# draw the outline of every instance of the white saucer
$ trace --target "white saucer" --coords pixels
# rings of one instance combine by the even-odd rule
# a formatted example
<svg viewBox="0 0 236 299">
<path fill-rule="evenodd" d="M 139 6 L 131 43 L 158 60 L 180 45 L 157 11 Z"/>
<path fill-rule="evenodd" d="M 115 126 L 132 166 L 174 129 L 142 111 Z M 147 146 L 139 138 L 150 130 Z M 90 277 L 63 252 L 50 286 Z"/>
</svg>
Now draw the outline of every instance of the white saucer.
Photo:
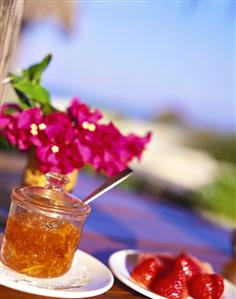
<svg viewBox="0 0 236 299">
<path fill-rule="evenodd" d="M 65 298 L 84 298 L 96 296 L 106 292 L 112 287 L 114 281 L 114 277 L 108 268 L 98 260 L 90 255 L 80 250 L 77 250 L 70 270 L 64 275 L 60 277 L 51 279 L 40 279 L 32 278 L 28 276 L 20 274 L 8 268 L 0 262 L 0 273 L 1 275 L 0 284 L 10 288 L 28 293 L 50 297 Z"/>
<path fill-rule="evenodd" d="M 110 268 L 115 276 L 122 282 L 134 290 L 144 295 L 149 298 L 156 299 L 165 299 L 165 298 L 154 293 L 140 286 L 134 282 L 130 276 L 130 273 L 137 263 L 137 254 L 142 252 L 139 250 L 122 250 L 114 253 L 110 256 L 109 260 L 109 264 Z M 236 298 L 236 289 L 231 283 L 224 279 L 225 285 L 224 299 L 231 299 Z M 188 297 L 189 299 L 192 297 Z"/>
</svg>

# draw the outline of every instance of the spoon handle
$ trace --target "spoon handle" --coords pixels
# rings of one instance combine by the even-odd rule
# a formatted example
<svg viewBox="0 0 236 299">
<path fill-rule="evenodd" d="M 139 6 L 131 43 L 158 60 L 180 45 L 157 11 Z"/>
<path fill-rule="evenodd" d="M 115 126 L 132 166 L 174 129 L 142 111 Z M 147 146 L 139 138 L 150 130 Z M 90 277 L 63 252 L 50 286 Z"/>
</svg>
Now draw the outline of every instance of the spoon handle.
<svg viewBox="0 0 236 299">
<path fill-rule="evenodd" d="M 131 175 L 133 171 L 129 168 L 126 168 L 125 170 L 110 178 L 102 185 L 83 199 L 83 203 L 87 204 L 91 202 L 95 199 L 100 196 L 104 193 L 111 189 Z"/>
</svg>

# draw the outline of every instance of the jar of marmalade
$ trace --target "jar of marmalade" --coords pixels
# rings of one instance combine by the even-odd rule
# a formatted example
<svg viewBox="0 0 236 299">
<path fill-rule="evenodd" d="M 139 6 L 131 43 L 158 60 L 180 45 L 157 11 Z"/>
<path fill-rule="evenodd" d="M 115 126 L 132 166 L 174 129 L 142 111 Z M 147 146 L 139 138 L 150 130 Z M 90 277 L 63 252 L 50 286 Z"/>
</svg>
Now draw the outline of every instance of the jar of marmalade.
<svg viewBox="0 0 236 299">
<path fill-rule="evenodd" d="M 68 182 L 68 178 L 64 175 L 53 173 L 46 173 L 46 187 L 18 187 L 14 188 L 11 196 L 12 200 L 1 250 L 1 261 L 8 267 L 23 274 L 39 278 L 51 278 L 60 276 L 68 271 L 72 263 L 73 257 L 79 243 L 83 227 L 86 219 L 90 211 L 90 207 L 72 195 L 65 192 L 64 187 Z"/>
</svg>

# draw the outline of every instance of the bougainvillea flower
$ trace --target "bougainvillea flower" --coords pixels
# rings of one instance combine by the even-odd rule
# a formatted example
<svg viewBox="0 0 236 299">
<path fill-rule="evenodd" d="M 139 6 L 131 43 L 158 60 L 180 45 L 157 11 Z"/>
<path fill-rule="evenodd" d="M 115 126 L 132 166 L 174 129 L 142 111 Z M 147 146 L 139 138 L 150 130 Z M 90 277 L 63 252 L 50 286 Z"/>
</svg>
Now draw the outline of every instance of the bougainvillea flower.
<svg viewBox="0 0 236 299">
<path fill-rule="evenodd" d="M 35 153 L 38 160 L 40 162 L 39 165 L 40 170 L 45 173 L 51 171 L 67 174 L 71 172 L 75 169 L 79 169 L 83 167 L 84 163 L 80 154 L 77 149 L 73 143 L 69 144 L 63 144 L 57 145 L 59 140 L 55 140 L 55 144 L 51 143 L 52 144 L 47 144 L 41 147 L 37 147 Z"/>
<path fill-rule="evenodd" d="M 74 134 L 72 124 L 68 114 L 67 114 L 63 112 L 56 112 L 46 115 L 45 120 L 46 127 L 45 132 L 49 140 L 57 138 L 66 143 L 66 142 L 70 142 L 74 139 Z"/>
<path fill-rule="evenodd" d="M 42 121 L 42 114 L 41 110 L 37 107 L 35 107 L 33 108 L 27 109 L 22 111 L 19 115 L 18 120 L 18 128 L 21 129 L 29 129 L 32 123 L 33 124 L 40 124 Z"/>
<path fill-rule="evenodd" d="M 0 115 L 0 127 L 2 131 L 4 136 L 6 137 L 10 144 L 17 146 L 21 150 L 27 150 L 31 147 L 33 142 L 37 143 L 38 126 L 42 121 L 43 116 L 40 109 L 36 107 L 21 111 L 19 107 L 13 104 L 11 105 L 3 105 L 1 110 L 2 112 Z M 8 115 L 6 112 L 7 109 L 13 109 L 14 106 L 14 112 Z"/>
<path fill-rule="evenodd" d="M 16 146 L 21 150 L 33 150 L 35 157 L 38 161 L 39 169 L 44 173 L 51 171 L 67 174 L 71 172 L 75 169 L 79 169 L 83 167 L 85 163 L 91 164 L 95 170 L 100 171 L 109 176 L 115 175 L 127 167 L 134 157 L 140 159 L 142 153 L 151 137 L 150 133 L 143 137 L 132 134 L 125 136 L 119 130 L 112 122 L 108 124 L 100 124 L 99 120 L 103 117 L 99 110 L 91 110 L 89 106 L 81 102 L 77 99 L 74 99 L 66 112 L 51 112 L 44 116 L 39 107 L 30 108 L 22 111 L 17 105 L 3 105 L 0 114 L 0 133 L 7 138 L 10 144 Z M 10 109 L 12 113 L 9 114 Z"/>
<path fill-rule="evenodd" d="M 41 125 L 44 125 L 44 119 L 41 111 L 38 107 L 34 107 L 34 108 L 27 109 L 22 111 L 18 116 L 17 128 L 19 136 L 18 137 L 18 146 L 20 150 L 25 150 L 29 149 L 32 145 L 32 144 L 41 146 L 41 144 L 39 136 L 40 134 L 41 128 L 45 128 Z"/>
<path fill-rule="evenodd" d="M 116 174 L 125 169 L 134 157 L 140 158 L 142 152 L 149 141 L 151 136 L 149 132 L 143 139 L 133 134 L 126 137 L 115 127 L 113 123 L 109 123 L 108 125 L 97 125 L 92 142 L 88 143 L 87 146 L 90 146 L 92 154 L 87 162 L 91 164 L 96 170 L 104 172 L 106 175 L 111 176 Z"/>
<path fill-rule="evenodd" d="M 88 124 L 91 123 L 93 124 L 96 123 L 103 117 L 101 112 L 97 109 L 93 111 L 91 111 L 90 107 L 87 105 L 81 102 L 78 98 L 74 98 L 74 100 L 73 98 L 70 107 L 69 105 L 68 111 L 71 117 L 76 121 L 78 125 L 82 126 L 84 122 Z"/>
<path fill-rule="evenodd" d="M 5 136 L 9 142 L 10 144 L 15 145 L 17 144 L 17 122 L 19 113 L 21 110 L 18 105 L 12 104 L 3 104 L 0 108 L 0 136 Z M 8 112 L 10 109 L 12 112 L 10 115 Z"/>
<path fill-rule="evenodd" d="M 126 137 L 127 145 L 126 143 L 127 150 L 127 154 L 128 152 L 130 156 L 131 157 L 127 159 L 132 159 L 133 157 L 137 157 L 139 161 L 141 158 L 141 157 L 146 145 L 150 142 L 152 134 L 150 133 L 152 132 L 148 132 L 144 137 L 140 137 L 134 134 L 130 134 Z"/>
<path fill-rule="evenodd" d="M 41 135 L 41 146 L 36 147 L 36 156 L 40 162 L 40 168 L 42 172 L 53 171 L 60 172 L 66 174 L 76 169 L 80 169 L 84 164 L 81 154 L 78 150 L 77 145 L 75 141 L 75 131 L 72 126 L 71 120 L 67 114 L 62 112 L 54 112 L 46 116 L 44 120 L 45 122 L 45 126 L 44 135 Z"/>
</svg>

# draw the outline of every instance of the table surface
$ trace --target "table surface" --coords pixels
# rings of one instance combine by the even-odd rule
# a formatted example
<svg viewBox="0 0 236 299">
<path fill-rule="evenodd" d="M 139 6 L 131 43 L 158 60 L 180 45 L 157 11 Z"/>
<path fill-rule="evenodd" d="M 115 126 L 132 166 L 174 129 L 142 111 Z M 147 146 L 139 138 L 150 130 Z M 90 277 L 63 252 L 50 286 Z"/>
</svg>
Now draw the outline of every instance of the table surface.
<svg viewBox="0 0 236 299">
<path fill-rule="evenodd" d="M 85 227 L 80 246 L 81 249 L 91 254 L 106 264 L 110 255 L 117 250 L 126 249 L 143 249 L 153 251 L 178 252 L 183 250 L 191 253 L 206 261 L 211 262 L 217 272 L 221 272 L 222 266 L 230 257 L 231 252 L 230 243 L 230 230 L 219 226 L 210 222 L 198 214 L 172 203 L 160 200 L 160 199 L 141 192 L 137 193 L 117 187 L 95 201 L 91 205 L 92 209 Z M 0 152 L 0 211 L 2 230 L 4 229 L 4 219 L 6 218 L 9 205 L 9 193 L 13 186 L 20 184 L 20 176 L 25 162 L 23 157 L 15 154 L 8 154 Z M 73 192 L 77 196 L 82 198 L 102 183 L 103 179 L 98 176 L 90 176 L 80 172 L 77 185 Z M 124 285 L 116 279 L 113 287 L 106 293 L 95 298 L 145 298 Z M 49 298 L 16 291 L 15 290 L 0 286 L 0 297 L 6 299 L 17 299 Z"/>
</svg>

